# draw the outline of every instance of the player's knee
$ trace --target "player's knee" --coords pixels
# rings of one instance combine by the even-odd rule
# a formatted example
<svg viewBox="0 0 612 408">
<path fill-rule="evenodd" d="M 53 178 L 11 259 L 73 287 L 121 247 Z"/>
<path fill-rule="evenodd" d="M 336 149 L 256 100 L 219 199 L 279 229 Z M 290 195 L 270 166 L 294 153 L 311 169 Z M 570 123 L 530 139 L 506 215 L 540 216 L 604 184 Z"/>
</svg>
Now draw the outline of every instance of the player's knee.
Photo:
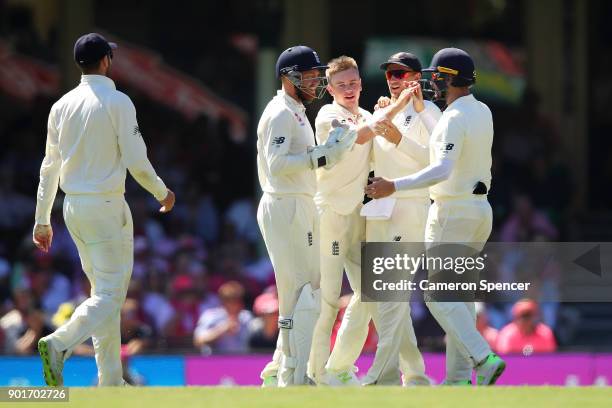
<svg viewBox="0 0 612 408">
<path fill-rule="evenodd" d="M 118 291 L 95 291 L 92 297 L 93 304 L 98 307 L 107 310 L 109 314 L 119 311 L 124 300 L 124 296 Z"/>
<path fill-rule="evenodd" d="M 426 305 L 428 308 L 432 313 L 432 314 L 439 313 L 449 313 L 453 311 L 454 309 L 458 307 L 458 303 L 454 302 L 426 302 Z"/>
</svg>

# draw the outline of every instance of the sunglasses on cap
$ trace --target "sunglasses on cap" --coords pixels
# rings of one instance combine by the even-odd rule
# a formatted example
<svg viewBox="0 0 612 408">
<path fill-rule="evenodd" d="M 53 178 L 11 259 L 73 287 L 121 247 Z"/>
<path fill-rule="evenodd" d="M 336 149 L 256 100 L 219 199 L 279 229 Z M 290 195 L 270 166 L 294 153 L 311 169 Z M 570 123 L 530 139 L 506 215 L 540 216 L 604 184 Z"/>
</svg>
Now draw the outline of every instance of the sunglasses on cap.
<svg viewBox="0 0 612 408">
<path fill-rule="evenodd" d="M 405 79 L 411 74 L 416 72 L 417 71 L 407 70 L 389 70 L 384 73 L 388 81 L 389 80 L 393 77 L 400 80 Z"/>
</svg>

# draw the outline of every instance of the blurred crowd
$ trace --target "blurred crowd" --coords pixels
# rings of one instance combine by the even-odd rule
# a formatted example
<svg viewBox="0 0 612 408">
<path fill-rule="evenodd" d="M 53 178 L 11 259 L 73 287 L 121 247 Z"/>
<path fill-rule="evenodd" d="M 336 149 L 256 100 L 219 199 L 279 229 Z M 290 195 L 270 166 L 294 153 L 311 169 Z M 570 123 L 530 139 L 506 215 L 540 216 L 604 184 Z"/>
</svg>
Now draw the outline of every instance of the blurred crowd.
<svg viewBox="0 0 612 408">
<path fill-rule="evenodd" d="M 130 180 L 127 184 L 127 199 L 131 207 L 135 228 L 133 277 L 122 313 L 122 337 L 124 357 L 145 352 L 242 353 L 274 349 L 277 333 L 278 302 L 274 287 L 274 272 L 262 242 L 256 220 L 257 203 L 254 131 L 246 141 L 231 140 L 227 123 L 210 121 L 205 115 L 191 122 L 173 111 L 153 103 L 133 90 L 121 89 L 129 94 L 137 109 L 139 124 L 148 146 L 150 159 L 164 180 L 177 194 L 176 210 L 163 218 L 158 215 L 157 202 Z M 31 238 L 38 172 L 44 152 L 47 116 L 53 99 L 42 98 L 26 103 L 18 103 L 0 93 L 0 234 L 0 354 L 34 354 L 37 340 L 68 319 L 75 308 L 91 290 L 81 270 L 78 254 L 62 221 L 60 192 L 52 218 L 54 241 L 49 255 L 34 249 Z M 489 196 L 495 213 L 494 241 L 552 241 L 568 239 L 567 220 L 571 213 L 574 186 L 566 162 L 567 155 L 554 124 L 538 110 L 538 96 L 527 88 L 522 103 L 516 106 L 492 106 L 496 129 L 494 149 L 493 188 Z M 479 324 L 496 351 L 505 352 L 554 351 L 558 305 L 549 302 L 538 307 L 537 300 L 515 305 L 480 305 Z M 196 63 L 192 73 L 225 97 L 248 108 L 252 101 L 254 82 L 243 76 L 240 83 L 225 81 L 215 87 L 210 60 L 220 60 L 218 47 Z M 27 15 L 17 13 L 2 28 L 4 38 L 25 54 L 50 59 L 29 24 Z M 421 302 L 414 302 L 412 311 L 417 333 L 425 349 L 440 350 L 443 346 L 443 334 Z M 377 342 L 373 327 L 363 350 L 373 352 Z M 74 353 L 92 354 L 91 346 L 85 344 Z M 346 284 L 342 294 L 350 294 Z M 233 53 L 233 61 L 241 59 Z"/>
<path fill-rule="evenodd" d="M 130 180 L 127 186 L 127 197 L 132 210 L 135 227 L 133 276 L 123 314 L 125 353 L 160 352 L 242 353 L 272 349 L 276 341 L 278 305 L 274 288 L 274 271 L 261 241 L 256 219 L 257 199 L 252 191 L 255 174 L 252 167 L 254 152 L 248 141 L 238 145 L 228 137 L 223 123 L 211 123 L 204 117 L 190 124 L 173 113 L 133 94 L 152 161 L 168 184 L 178 192 L 177 209 L 166 218 L 158 216 L 156 202 Z M 76 249 L 63 223 L 60 192 L 53 214 L 54 241 L 50 254 L 38 252 L 30 242 L 37 176 L 44 145 L 44 125 L 50 101 L 41 100 L 29 111 L 2 123 L 0 137 L 4 145 L 0 157 L 0 190 L 4 194 L 0 206 L 0 328 L 0 350 L 5 353 L 27 354 L 35 351 L 36 340 L 67 319 L 76 305 L 86 297 L 90 287 L 82 272 Z M 550 199 L 552 193 L 540 190 L 551 185 L 571 191 L 571 184 L 557 152 L 549 148 L 535 155 L 539 145 L 551 145 L 543 138 L 554 138 L 554 130 L 535 114 L 531 125 L 524 120 L 507 122 L 520 124 L 519 128 L 498 124 L 494 178 L 491 200 L 497 215 L 493 241 L 555 241 L 563 237 L 563 221 L 570 204 Z M 422 305 L 415 303 L 412 308 L 414 321 L 425 348 L 440 349 L 443 345 L 442 333 Z M 496 331 L 517 320 L 511 304 L 481 306 Z M 557 304 L 546 303 L 532 315 L 555 330 Z M 364 350 L 375 350 L 376 338 L 373 329 Z M 523 115 L 525 107 L 520 106 L 514 114 Z"/>
</svg>

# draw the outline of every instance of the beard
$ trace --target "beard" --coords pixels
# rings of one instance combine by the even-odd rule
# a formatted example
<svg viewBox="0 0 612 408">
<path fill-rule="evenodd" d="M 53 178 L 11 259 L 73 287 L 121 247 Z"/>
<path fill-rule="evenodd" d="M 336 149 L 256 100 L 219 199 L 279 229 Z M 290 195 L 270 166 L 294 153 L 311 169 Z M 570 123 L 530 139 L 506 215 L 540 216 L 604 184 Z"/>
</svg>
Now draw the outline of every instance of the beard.
<svg viewBox="0 0 612 408">
<path fill-rule="evenodd" d="M 314 95 L 308 93 L 297 87 L 296 88 L 296 93 L 298 97 L 304 105 L 308 105 L 310 104 L 316 99 Z"/>
</svg>

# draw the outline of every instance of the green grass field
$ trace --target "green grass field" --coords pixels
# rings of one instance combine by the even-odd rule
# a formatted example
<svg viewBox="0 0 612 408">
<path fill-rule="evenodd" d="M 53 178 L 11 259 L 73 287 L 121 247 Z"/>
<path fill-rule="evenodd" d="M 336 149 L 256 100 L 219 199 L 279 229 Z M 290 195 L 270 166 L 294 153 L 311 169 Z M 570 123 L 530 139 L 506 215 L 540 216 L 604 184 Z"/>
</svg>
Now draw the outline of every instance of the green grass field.
<svg viewBox="0 0 612 408">
<path fill-rule="evenodd" d="M 188 408 L 195 407 L 213 408 L 217 407 L 228 408 L 246 407 L 250 408 L 269 407 L 297 408 L 344 407 L 354 408 L 365 407 L 371 408 L 404 407 L 447 407 L 459 408 L 485 407 L 489 408 L 506 407 L 518 408 L 529 407 L 612 407 L 612 388 L 592 387 L 569 388 L 555 387 L 491 387 L 483 388 L 436 387 L 424 388 L 377 387 L 359 388 L 299 387 L 288 389 L 265 389 L 246 387 L 235 388 L 215 387 L 146 387 L 144 388 L 70 388 L 70 403 L 53 403 L 49 406 L 87 407 L 104 408 L 129 407 L 149 408 L 168 407 Z M 34 403 L 20 403 L 12 406 L 25 407 L 40 407 L 48 404 Z"/>
</svg>

